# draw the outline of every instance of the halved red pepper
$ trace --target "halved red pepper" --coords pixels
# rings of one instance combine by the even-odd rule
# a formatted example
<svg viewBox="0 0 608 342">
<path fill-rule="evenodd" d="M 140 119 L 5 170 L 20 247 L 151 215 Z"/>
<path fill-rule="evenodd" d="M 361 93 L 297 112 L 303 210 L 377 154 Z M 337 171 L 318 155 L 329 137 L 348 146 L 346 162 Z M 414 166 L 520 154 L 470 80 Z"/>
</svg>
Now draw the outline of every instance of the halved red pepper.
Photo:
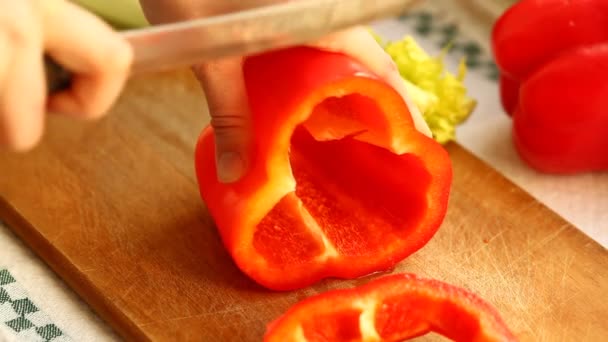
<svg viewBox="0 0 608 342">
<path fill-rule="evenodd" d="M 225 246 L 240 269 L 258 283 L 273 290 L 288 290 L 308 286 L 325 277 L 352 278 L 388 269 L 426 244 L 439 227 L 446 213 L 452 174 L 451 162 L 445 149 L 438 143 L 416 130 L 405 102 L 393 88 L 352 59 L 341 54 L 304 47 L 297 47 L 248 58 L 244 64 L 244 73 L 254 128 L 254 147 L 251 169 L 239 182 L 224 185 L 218 181 L 215 169 L 215 148 L 212 128 L 208 127 L 202 132 L 196 148 L 196 170 L 202 197 L 217 226 Z"/>
<path fill-rule="evenodd" d="M 264 338 L 264 342 L 317 342 L 328 341 L 357 342 L 361 341 L 394 342 L 410 339 L 434 332 L 456 341 L 517 341 L 515 337 L 494 308 L 472 292 L 436 280 L 420 278 L 412 274 L 395 274 L 378 278 L 366 284 L 354 288 L 329 291 L 305 299 L 293 306 L 280 317 L 269 325 Z"/>
<path fill-rule="evenodd" d="M 506 11 L 495 24 L 492 37 L 494 54 L 501 73 L 500 91 L 504 110 L 513 117 L 513 137 L 515 145 L 522 159 L 537 170 L 554 173 L 575 173 L 589 171 L 608 170 L 608 113 L 606 109 L 608 105 L 608 0 L 582 0 L 574 1 L 552 0 L 521 0 Z"/>
</svg>

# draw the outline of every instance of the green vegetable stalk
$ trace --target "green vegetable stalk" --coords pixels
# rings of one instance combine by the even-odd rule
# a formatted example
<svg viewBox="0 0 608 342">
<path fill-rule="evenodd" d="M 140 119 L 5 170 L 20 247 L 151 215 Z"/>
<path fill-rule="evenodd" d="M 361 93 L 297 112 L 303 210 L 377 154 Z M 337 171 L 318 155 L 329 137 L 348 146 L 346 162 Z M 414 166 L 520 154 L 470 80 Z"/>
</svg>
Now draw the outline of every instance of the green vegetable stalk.
<svg viewBox="0 0 608 342">
<path fill-rule="evenodd" d="M 477 104 L 475 100 L 467 96 L 467 90 L 463 82 L 466 72 L 466 66 L 463 59 L 460 63 L 457 75 L 453 75 L 445 69 L 443 59 L 447 50 L 445 50 L 437 57 L 430 56 L 418 45 L 412 37 L 408 36 L 399 41 L 384 43 L 375 33 L 374 35 L 379 43 L 395 62 L 413 101 L 418 106 L 431 130 L 435 139 L 443 144 L 455 139 L 456 126 L 462 123 L 470 116 Z"/>
<path fill-rule="evenodd" d="M 86 9 L 100 17 L 118 29 L 123 29 L 138 28 L 148 26 L 148 23 L 145 17 L 138 0 L 70 0 L 74 3 Z"/>
</svg>

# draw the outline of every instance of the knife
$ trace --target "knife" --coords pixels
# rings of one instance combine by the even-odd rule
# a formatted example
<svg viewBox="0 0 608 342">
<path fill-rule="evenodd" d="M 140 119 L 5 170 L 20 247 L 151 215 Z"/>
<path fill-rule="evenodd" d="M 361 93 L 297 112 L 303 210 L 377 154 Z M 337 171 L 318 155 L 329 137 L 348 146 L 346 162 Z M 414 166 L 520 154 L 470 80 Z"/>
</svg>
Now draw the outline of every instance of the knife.
<svg viewBox="0 0 608 342">
<path fill-rule="evenodd" d="M 229 14 L 124 31 L 120 32 L 133 48 L 134 58 L 131 68 L 131 74 L 165 70 L 194 64 L 200 62 L 235 55 L 249 55 L 269 50 L 283 48 L 309 42 L 336 31 L 382 18 L 401 15 L 419 0 L 301 0 L 282 3 Z M 49 92 L 56 92 L 69 87 L 72 74 L 47 55 L 45 59 L 45 71 Z"/>
</svg>

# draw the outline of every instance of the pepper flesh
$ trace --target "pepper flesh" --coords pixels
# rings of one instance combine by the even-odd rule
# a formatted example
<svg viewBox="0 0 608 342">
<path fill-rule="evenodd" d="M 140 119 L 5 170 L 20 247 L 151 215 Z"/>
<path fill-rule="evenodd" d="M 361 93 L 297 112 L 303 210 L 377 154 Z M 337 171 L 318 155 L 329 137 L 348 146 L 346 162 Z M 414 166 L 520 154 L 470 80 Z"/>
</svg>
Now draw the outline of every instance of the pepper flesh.
<svg viewBox="0 0 608 342">
<path fill-rule="evenodd" d="M 310 342 L 333 341 L 355 342 L 364 341 L 395 342 L 410 339 L 434 332 L 455 341 L 516 341 L 515 337 L 493 307 L 476 295 L 463 289 L 436 280 L 420 278 L 413 274 L 396 274 L 378 278 L 366 284 L 354 288 L 329 291 L 303 300 L 291 307 L 280 317 L 269 324 L 264 338 L 264 342 Z"/>
<path fill-rule="evenodd" d="M 352 278 L 388 269 L 426 244 L 436 232 L 445 216 L 452 177 L 451 162 L 445 149 L 435 141 L 416 130 L 406 104 L 396 91 L 351 58 L 341 54 L 304 47 L 296 47 L 247 58 L 243 68 L 253 123 L 254 139 L 251 166 L 248 173 L 236 183 L 224 184 L 218 182 L 215 166 L 215 147 L 212 127 L 207 127 L 202 133 L 196 147 L 195 165 L 202 198 L 215 222 L 225 246 L 239 268 L 259 284 L 274 290 L 288 290 L 305 287 L 327 277 Z"/>
<path fill-rule="evenodd" d="M 590 171 L 608 170 L 608 154 L 604 153 L 608 145 L 608 30 L 608 1 L 600 0 L 565 1 L 561 0 L 522 0 L 507 10 L 495 24 L 492 37 L 494 54 L 501 73 L 500 91 L 503 108 L 513 119 L 513 139 L 518 152 L 524 161 L 539 171 L 553 173 L 576 173 Z"/>
</svg>

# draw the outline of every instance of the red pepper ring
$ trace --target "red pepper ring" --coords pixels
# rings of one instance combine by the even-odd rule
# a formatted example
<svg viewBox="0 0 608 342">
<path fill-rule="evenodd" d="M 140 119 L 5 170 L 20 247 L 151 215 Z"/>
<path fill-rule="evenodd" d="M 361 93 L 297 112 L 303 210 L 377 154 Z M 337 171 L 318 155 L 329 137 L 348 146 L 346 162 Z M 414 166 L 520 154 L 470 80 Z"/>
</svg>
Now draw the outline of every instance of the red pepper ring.
<svg viewBox="0 0 608 342">
<path fill-rule="evenodd" d="M 287 342 L 346 341 L 350 342 L 367 341 L 389 342 L 410 339 L 434 332 L 456 341 L 513 341 L 517 340 L 493 307 L 476 295 L 463 289 L 436 280 L 420 278 L 413 274 L 396 274 L 379 278 L 359 287 L 329 291 L 305 299 L 293 306 L 280 317 L 269 324 L 264 338 L 265 342 Z"/>
<path fill-rule="evenodd" d="M 215 145 L 211 126 L 203 131 L 197 144 L 195 160 L 201 195 L 220 233 L 223 243 L 240 269 L 258 283 L 273 290 L 287 290 L 305 287 L 327 277 L 353 278 L 388 269 L 426 244 L 436 232 L 445 216 L 452 177 L 451 163 L 448 154 L 440 144 L 416 130 L 406 104 L 395 90 L 352 59 L 344 55 L 303 47 L 297 47 L 248 58 L 244 64 L 244 74 L 254 129 L 254 150 L 249 172 L 235 184 L 218 183 L 215 167 Z"/>
</svg>

